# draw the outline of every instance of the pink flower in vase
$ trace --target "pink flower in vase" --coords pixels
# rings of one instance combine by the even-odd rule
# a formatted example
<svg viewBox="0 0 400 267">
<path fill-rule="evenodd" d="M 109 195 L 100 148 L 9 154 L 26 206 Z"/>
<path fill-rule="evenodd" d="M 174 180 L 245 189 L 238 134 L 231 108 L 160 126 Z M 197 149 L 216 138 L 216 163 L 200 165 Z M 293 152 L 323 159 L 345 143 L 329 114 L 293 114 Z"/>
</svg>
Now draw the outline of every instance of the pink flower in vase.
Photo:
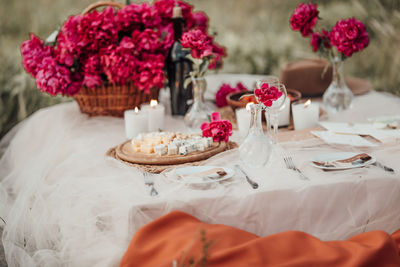
<svg viewBox="0 0 400 267">
<path fill-rule="evenodd" d="M 360 21 L 354 18 L 350 18 L 345 20 L 339 20 L 336 24 L 332 29 L 330 36 L 330 40 L 332 45 L 337 47 L 338 52 L 343 53 L 346 57 L 350 57 L 354 53 L 362 50 L 369 45 L 369 36 L 364 24 Z"/>
<path fill-rule="evenodd" d="M 282 96 L 283 93 L 273 86 L 269 86 L 269 84 L 267 83 L 263 83 L 260 88 L 255 90 L 254 93 L 257 99 L 263 104 L 267 107 L 271 107 L 274 101 L 275 101 Z"/>
<path fill-rule="evenodd" d="M 190 48 L 191 50 L 191 54 L 193 58 L 202 58 L 213 55 L 213 48 L 211 44 L 211 39 L 207 34 L 202 31 L 198 29 L 196 29 L 187 32 L 182 35 L 181 43 L 183 48 Z"/>
<path fill-rule="evenodd" d="M 211 122 L 207 123 L 208 122 L 204 122 L 201 126 L 202 133 L 204 137 L 212 137 L 214 142 L 223 142 L 221 141 L 228 142 L 229 140 L 229 136 L 233 135 L 232 134 L 232 124 L 228 121 L 230 120 L 221 120 L 219 112 L 215 112 L 211 114 Z"/>
<path fill-rule="evenodd" d="M 302 35 L 302 36 L 306 37 L 310 35 L 313 31 L 312 29 L 316 24 L 318 20 L 318 16 L 319 12 L 317 9 L 317 4 L 313 4 L 311 3 L 307 4 L 301 3 L 295 10 L 290 19 L 290 24 L 292 29 L 296 31 L 300 31 Z"/>
<path fill-rule="evenodd" d="M 190 28 L 192 27 L 197 28 L 203 31 L 206 31 L 208 27 L 208 20 L 209 20 L 206 14 L 200 11 L 196 12 L 193 12 L 192 15 L 192 19 L 191 23 L 188 23 L 188 27 Z"/>
</svg>

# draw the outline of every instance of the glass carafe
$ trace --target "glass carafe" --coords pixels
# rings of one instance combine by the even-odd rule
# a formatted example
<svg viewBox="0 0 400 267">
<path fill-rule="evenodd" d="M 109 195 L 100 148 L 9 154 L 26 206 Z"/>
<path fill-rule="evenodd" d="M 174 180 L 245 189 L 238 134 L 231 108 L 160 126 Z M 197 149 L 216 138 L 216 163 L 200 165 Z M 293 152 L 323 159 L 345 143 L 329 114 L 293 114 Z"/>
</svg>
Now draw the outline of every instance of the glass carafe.
<svg viewBox="0 0 400 267">
<path fill-rule="evenodd" d="M 249 132 L 243 142 L 239 148 L 239 153 L 241 162 L 248 167 L 253 168 L 260 168 L 266 165 L 271 157 L 272 151 L 272 142 L 269 136 L 265 135 L 263 131 L 261 119 L 263 108 L 261 104 L 254 104 L 250 106 L 251 116 Z"/>
</svg>

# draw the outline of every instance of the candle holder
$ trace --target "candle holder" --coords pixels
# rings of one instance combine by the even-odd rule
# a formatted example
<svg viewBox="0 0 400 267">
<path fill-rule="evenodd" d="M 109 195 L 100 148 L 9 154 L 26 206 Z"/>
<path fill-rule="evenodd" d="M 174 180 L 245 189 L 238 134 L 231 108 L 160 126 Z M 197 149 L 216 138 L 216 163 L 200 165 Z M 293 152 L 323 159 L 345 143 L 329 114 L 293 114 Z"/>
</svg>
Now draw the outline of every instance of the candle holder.
<svg viewBox="0 0 400 267">
<path fill-rule="evenodd" d="M 319 117 L 319 104 L 317 103 L 312 103 L 310 99 L 305 102 L 301 102 L 295 103 L 292 104 L 292 109 L 293 121 L 295 130 L 300 130 L 302 129 L 315 127 L 318 123 Z"/>
</svg>

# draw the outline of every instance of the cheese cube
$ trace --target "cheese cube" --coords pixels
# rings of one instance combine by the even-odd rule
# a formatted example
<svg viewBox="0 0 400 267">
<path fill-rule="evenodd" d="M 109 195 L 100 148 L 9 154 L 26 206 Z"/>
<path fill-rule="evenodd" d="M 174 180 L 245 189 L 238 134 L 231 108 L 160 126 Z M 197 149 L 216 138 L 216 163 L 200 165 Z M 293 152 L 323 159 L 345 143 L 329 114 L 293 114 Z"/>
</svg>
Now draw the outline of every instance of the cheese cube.
<svg viewBox="0 0 400 267">
<path fill-rule="evenodd" d="M 174 155 L 178 154 L 178 147 L 174 144 L 169 144 L 168 147 L 168 155 Z"/>
<path fill-rule="evenodd" d="M 205 147 L 203 143 L 202 142 L 198 142 L 196 145 L 197 151 L 204 151 L 205 149 Z"/>
<path fill-rule="evenodd" d="M 186 145 L 182 145 L 184 146 L 180 146 L 179 149 L 179 155 L 186 155 L 188 154 L 188 150 Z"/>
<path fill-rule="evenodd" d="M 153 146 L 146 144 L 142 144 L 140 147 L 140 151 L 144 153 L 151 154 L 149 153 L 154 153 L 154 149 Z"/>
<path fill-rule="evenodd" d="M 167 149 L 166 145 L 162 144 L 155 146 L 154 147 L 154 152 L 158 154 L 160 156 L 165 155 L 167 153 Z"/>
</svg>

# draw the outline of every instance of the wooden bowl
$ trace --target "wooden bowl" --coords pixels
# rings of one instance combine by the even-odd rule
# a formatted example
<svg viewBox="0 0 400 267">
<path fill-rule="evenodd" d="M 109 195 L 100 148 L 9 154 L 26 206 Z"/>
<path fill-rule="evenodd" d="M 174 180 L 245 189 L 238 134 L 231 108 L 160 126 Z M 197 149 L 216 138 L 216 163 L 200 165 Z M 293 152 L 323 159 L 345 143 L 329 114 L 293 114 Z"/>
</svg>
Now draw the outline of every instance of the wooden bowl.
<svg viewBox="0 0 400 267">
<path fill-rule="evenodd" d="M 238 92 L 235 92 L 227 95 L 226 99 L 229 106 L 234 110 L 237 108 L 245 108 L 248 102 L 256 102 L 254 96 L 252 96 L 246 97 L 240 100 L 239 101 L 240 97 L 246 94 L 253 94 L 253 92 L 251 91 L 242 91 Z M 298 90 L 291 89 L 287 89 L 287 93 L 292 103 L 296 102 L 301 99 L 302 95 Z"/>
</svg>

